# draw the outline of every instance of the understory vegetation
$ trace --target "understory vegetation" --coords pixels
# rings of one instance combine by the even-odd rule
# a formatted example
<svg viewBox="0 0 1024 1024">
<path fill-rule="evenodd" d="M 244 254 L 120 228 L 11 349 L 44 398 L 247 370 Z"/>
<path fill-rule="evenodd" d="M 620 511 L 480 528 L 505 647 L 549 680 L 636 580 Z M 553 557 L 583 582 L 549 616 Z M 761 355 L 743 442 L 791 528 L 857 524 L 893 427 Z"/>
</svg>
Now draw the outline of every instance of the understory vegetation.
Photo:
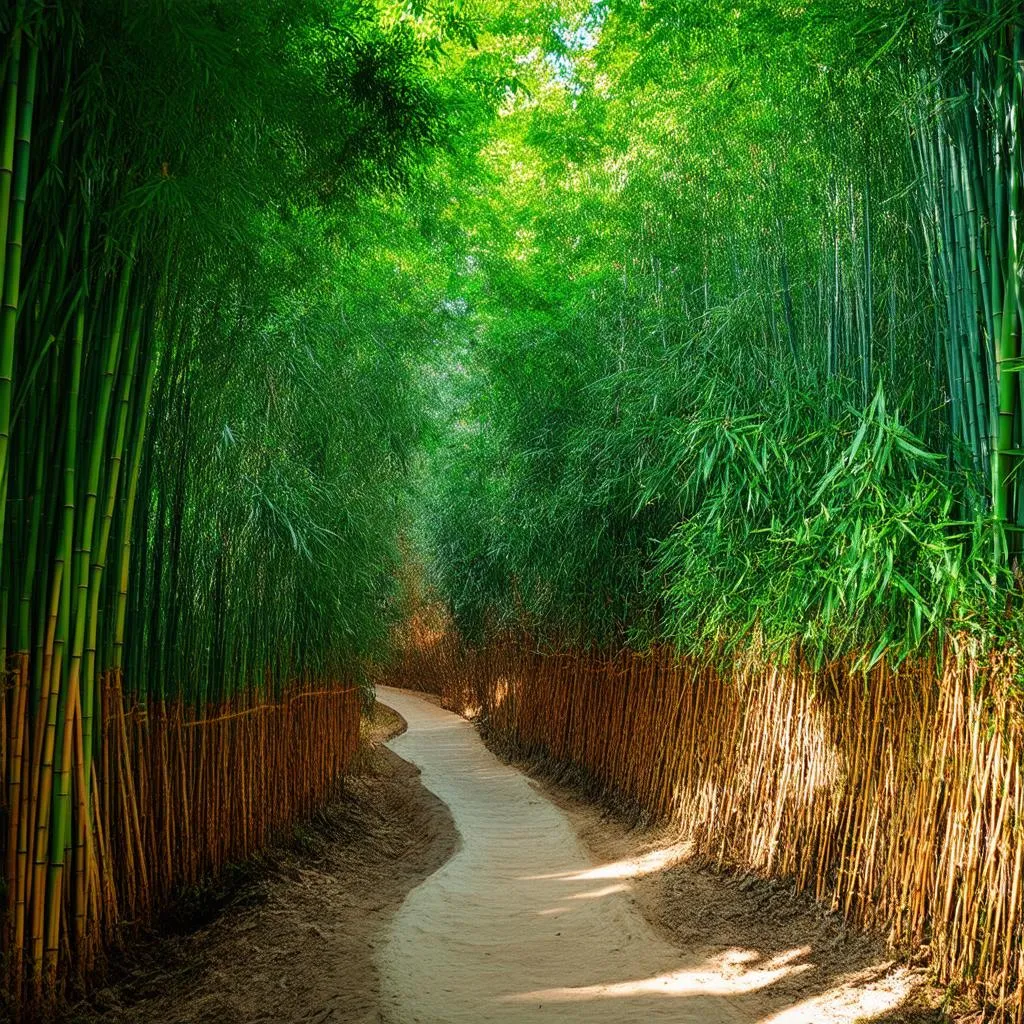
<svg viewBox="0 0 1024 1024">
<path fill-rule="evenodd" d="M 4 991 L 12 1011 L 51 1005 L 180 888 L 248 854 L 331 794 L 357 743 L 359 703 L 394 656 L 410 578 L 449 616 L 462 653 L 514 636 L 533 650 L 609 656 L 660 648 L 702 667 L 757 653 L 763 663 L 887 670 L 993 656 L 1016 687 L 1024 520 L 1022 294 L 1024 23 L 1016 0 L 741 0 L 151 0 L 13 0 L 0 14 L 0 639 L 7 672 L 1 712 Z M 923 942 L 931 907 L 921 903 L 912 934 Z"/>
</svg>

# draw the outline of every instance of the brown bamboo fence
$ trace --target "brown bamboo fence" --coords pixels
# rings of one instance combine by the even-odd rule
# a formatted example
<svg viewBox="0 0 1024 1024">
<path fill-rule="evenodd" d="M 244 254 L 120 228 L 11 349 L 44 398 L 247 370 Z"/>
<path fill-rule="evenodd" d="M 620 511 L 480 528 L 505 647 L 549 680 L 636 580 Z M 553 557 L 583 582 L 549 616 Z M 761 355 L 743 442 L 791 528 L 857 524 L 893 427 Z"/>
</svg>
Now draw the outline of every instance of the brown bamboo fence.
<svg viewBox="0 0 1024 1024">
<path fill-rule="evenodd" d="M 139 927 L 150 923 L 184 889 L 246 858 L 335 795 L 359 741 L 360 699 L 358 687 L 338 683 L 296 682 L 283 697 L 272 699 L 249 694 L 201 711 L 174 701 L 137 704 L 124 695 L 117 675 L 107 675 L 102 689 L 103 734 L 99 755 L 92 761 L 92 787 L 85 787 L 81 759 L 74 764 L 73 798 L 84 812 L 83 793 L 89 793 L 92 807 L 73 820 L 92 823 L 91 834 L 67 838 L 72 869 L 63 873 L 61 948 L 41 952 L 39 924 L 47 897 L 45 852 L 33 848 L 39 781 L 30 767 L 37 762 L 30 749 L 38 738 L 5 723 L 0 736 L 16 738 L 0 747 L 7 782 L 2 803 L 5 875 L 4 966 L 12 1009 L 52 1006 L 58 993 L 39 988 L 87 978 L 102 951 L 136 934 Z M 42 960 L 62 965 L 59 973 L 43 970 Z M 13 686 L 24 685 L 28 674 L 15 672 Z"/>
<path fill-rule="evenodd" d="M 538 654 L 527 641 L 508 638 L 480 651 L 463 651 L 454 635 L 433 646 L 435 681 L 446 707 L 481 718 L 492 735 L 529 756 L 548 758 L 583 771 L 600 790 L 679 824 L 702 859 L 792 881 L 858 927 L 877 931 L 897 949 L 926 951 L 937 978 L 987 1005 L 994 1019 L 1024 1022 L 1024 923 L 1022 883 L 1024 860 L 1024 717 L 1013 664 L 961 655 L 894 668 L 881 664 L 866 673 L 840 663 L 815 672 L 804 665 L 778 666 L 746 654 L 725 670 L 666 651 L 598 656 L 576 653 Z"/>
</svg>

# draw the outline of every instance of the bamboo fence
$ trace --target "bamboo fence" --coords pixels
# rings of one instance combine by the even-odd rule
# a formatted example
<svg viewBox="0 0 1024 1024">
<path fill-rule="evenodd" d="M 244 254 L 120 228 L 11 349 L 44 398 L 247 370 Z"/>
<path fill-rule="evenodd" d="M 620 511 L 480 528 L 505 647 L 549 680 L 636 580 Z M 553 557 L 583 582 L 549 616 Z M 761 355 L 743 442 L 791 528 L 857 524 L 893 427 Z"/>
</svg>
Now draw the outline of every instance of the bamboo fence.
<svg viewBox="0 0 1024 1024">
<path fill-rule="evenodd" d="M 1024 915 L 1021 911 L 1024 856 L 1024 786 L 1021 767 L 1024 721 L 1013 665 L 966 656 L 860 671 L 839 663 L 820 671 L 769 664 L 751 654 L 738 659 L 727 673 L 667 650 L 602 657 L 578 653 L 538 654 L 527 641 L 508 638 L 480 651 L 467 651 L 452 637 L 433 645 L 435 687 L 448 708 L 482 718 L 492 735 L 529 756 L 548 758 L 583 770 L 599 789 L 680 825 L 702 860 L 787 879 L 845 917 L 851 925 L 881 933 L 895 949 L 927 951 L 936 977 L 984 1004 L 998 1021 L 1024 1021 Z"/>
<path fill-rule="evenodd" d="M 44 732 L 32 733 L 29 717 L 0 722 L 0 759 L 5 767 L 3 818 L 6 909 L 3 939 L 7 988 L 13 1009 L 52 1006 L 57 991 L 69 978 L 86 979 L 102 950 L 123 941 L 152 920 L 183 889 L 252 854 L 291 824 L 308 817 L 336 791 L 359 741 L 360 698 L 358 687 L 298 682 L 278 699 L 249 694 L 202 710 L 176 702 L 134 703 L 124 695 L 117 673 L 108 673 L 102 682 L 102 736 L 99 754 L 91 763 L 92 787 L 85 787 L 82 758 L 74 758 L 75 835 L 65 837 L 65 852 L 72 869 L 63 872 L 59 930 L 44 927 L 49 905 L 47 852 L 38 841 L 42 783 L 35 751 L 46 742 Z M 15 708 L 24 713 L 28 672 L 11 672 Z M 82 806 L 82 793 L 91 793 L 92 808 Z"/>
</svg>

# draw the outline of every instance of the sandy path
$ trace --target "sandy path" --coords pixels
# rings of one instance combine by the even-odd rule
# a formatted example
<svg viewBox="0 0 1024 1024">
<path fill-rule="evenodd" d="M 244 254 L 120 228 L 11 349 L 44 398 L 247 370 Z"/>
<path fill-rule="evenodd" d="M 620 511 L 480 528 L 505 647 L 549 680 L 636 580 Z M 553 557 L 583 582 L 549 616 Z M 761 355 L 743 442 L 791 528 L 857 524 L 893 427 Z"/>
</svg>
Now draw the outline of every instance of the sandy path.
<svg viewBox="0 0 1024 1024">
<path fill-rule="evenodd" d="M 388 743 L 394 751 L 420 768 L 423 784 L 449 806 L 462 841 L 456 855 L 411 893 L 392 922 L 388 938 L 379 954 L 382 1019 L 392 1024 L 555 1020 L 562 1022 L 672 1021 L 681 1024 L 728 1024 L 755 1019 L 730 1002 L 728 981 L 714 965 L 690 961 L 655 932 L 635 908 L 628 881 L 596 866 L 584 852 L 568 819 L 519 771 L 502 763 L 485 748 L 472 724 L 406 692 L 379 687 L 378 699 L 397 710 L 408 722 L 408 731 Z M 771 980 L 774 965 L 765 965 L 765 984 Z"/>
</svg>

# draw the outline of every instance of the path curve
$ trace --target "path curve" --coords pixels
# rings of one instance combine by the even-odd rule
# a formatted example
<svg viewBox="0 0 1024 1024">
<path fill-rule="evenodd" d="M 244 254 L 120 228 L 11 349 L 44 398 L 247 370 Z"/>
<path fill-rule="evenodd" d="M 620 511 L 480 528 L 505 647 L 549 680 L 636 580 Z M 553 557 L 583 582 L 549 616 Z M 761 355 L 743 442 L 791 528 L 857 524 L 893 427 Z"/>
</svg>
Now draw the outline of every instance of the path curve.
<svg viewBox="0 0 1024 1024">
<path fill-rule="evenodd" d="M 378 959 L 381 975 L 382 1019 L 390 1024 L 442 1024 L 551 1021 L 579 1024 L 636 1021 L 688 1024 L 749 1024 L 752 1018 L 738 1009 L 723 992 L 720 966 L 692 960 L 657 935 L 631 902 L 629 884 L 613 866 L 596 866 L 583 850 L 567 818 L 521 772 L 503 763 L 487 750 L 472 724 L 410 693 L 380 686 L 377 698 L 405 717 L 409 730 L 388 743 L 395 752 L 421 769 L 423 784 L 449 806 L 461 839 L 456 855 L 410 893 L 396 916 Z"/>
</svg>

